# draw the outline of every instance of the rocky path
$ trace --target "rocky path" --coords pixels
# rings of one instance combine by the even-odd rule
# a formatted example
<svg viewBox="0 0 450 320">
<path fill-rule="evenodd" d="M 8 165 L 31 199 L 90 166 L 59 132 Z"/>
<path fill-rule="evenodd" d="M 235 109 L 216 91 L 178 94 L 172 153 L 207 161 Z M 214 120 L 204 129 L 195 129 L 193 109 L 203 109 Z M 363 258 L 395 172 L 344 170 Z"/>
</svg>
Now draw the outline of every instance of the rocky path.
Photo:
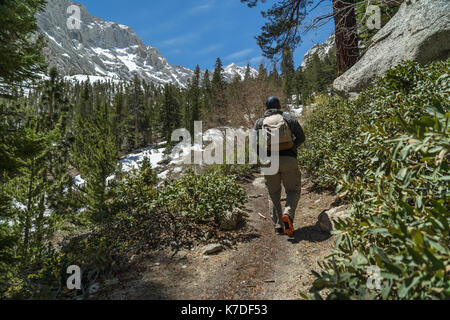
<svg viewBox="0 0 450 320">
<path fill-rule="evenodd" d="M 174 255 L 169 250 L 138 257 L 129 273 L 119 277 L 119 284 L 114 286 L 104 298 L 109 299 L 268 299 L 272 300 L 299 299 L 298 290 L 307 291 L 314 280 L 311 270 L 319 270 L 318 262 L 323 260 L 330 253 L 334 239 L 329 234 L 321 232 L 316 222 L 320 213 L 333 207 L 334 197 L 330 192 L 314 190 L 308 178 L 303 182 L 302 195 L 296 215 L 294 226 L 296 230 L 294 240 L 289 240 L 287 236 L 276 235 L 273 231 L 272 223 L 268 213 L 268 199 L 263 180 L 256 176 L 255 182 L 244 185 L 250 198 L 246 206 L 249 214 L 248 223 L 251 227 L 247 242 L 235 244 L 231 247 L 215 255 L 204 256 L 201 247 L 191 250 L 181 251 Z"/>
</svg>

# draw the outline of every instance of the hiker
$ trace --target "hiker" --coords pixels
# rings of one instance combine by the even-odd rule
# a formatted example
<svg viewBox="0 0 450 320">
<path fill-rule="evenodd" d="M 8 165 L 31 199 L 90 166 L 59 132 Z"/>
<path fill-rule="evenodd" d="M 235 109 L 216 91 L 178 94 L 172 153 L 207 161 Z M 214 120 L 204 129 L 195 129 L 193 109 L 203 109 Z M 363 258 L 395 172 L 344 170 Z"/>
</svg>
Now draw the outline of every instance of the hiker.
<svg viewBox="0 0 450 320">
<path fill-rule="evenodd" d="M 266 185 L 269 193 L 269 205 L 276 233 L 279 234 L 288 234 L 291 238 L 294 233 L 293 223 L 295 216 L 295 212 L 300 198 L 301 188 L 301 174 L 298 166 L 297 155 L 297 149 L 305 140 L 304 132 L 297 119 L 293 117 L 290 113 L 282 111 L 280 102 L 277 97 L 269 97 L 266 102 L 266 110 L 264 116 L 255 123 L 254 130 L 258 131 L 263 130 L 270 136 L 270 130 L 278 129 L 279 135 L 279 169 L 277 174 L 264 176 Z M 281 183 L 283 183 L 287 197 L 285 208 L 283 212 L 281 206 Z M 268 142 L 268 154 L 270 157 L 270 147 Z"/>
</svg>

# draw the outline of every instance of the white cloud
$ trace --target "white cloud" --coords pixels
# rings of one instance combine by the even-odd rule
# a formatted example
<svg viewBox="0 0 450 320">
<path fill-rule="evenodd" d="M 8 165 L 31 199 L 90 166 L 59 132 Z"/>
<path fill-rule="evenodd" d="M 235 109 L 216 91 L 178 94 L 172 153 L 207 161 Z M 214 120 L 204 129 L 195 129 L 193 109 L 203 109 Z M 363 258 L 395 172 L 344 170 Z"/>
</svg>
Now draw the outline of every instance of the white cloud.
<svg viewBox="0 0 450 320">
<path fill-rule="evenodd" d="M 166 46 L 170 46 L 184 44 L 193 40 L 199 37 L 199 33 L 190 33 L 188 34 L 172 38 L 164 41 L 160 43 L 161 48 L 162 47 Z"/>
<path fill-rule="evenodd" d="M 198 51 L 197 53 L 201 55 L 204 55 L 209 54 L 223 47 L 223 44 L 213 44 L 203 49 Z"/>
<path fill-rule="evenodd" d="M 223 59 L 230 61 L 228 60 L 240 59 L 244 58 L 249 55 L 253 52 L 253 49 L 246 49 L 239 51 L 229 55 Z"/>
<path fill-rule="evenodd" d="M 190 15 L 194 15 L 202 12 L 207 11 L 213 7 L 215 2 L 216 1 L 209 1 L 209 2 L 199 5 L 188 10 L 187 13 Z"/>
</svg>

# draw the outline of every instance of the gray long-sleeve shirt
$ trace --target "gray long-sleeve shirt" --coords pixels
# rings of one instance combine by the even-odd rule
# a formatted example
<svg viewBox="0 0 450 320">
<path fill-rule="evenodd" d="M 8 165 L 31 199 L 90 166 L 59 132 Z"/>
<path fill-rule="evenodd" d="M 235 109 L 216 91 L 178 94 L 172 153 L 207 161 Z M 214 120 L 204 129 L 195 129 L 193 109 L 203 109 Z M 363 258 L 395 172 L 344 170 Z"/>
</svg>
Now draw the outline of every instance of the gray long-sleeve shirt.
<svg viewBox="0 0 450 320">
<path fill-rule="evenodd" d="M 300 145 L 305 142 L 305 136 L 302 128 L 297 119 L 288 112 L 284 112 L 278 109 L 268 109 L 265 113 L 263 117 L 256 121 L 254 128 L 257 131 L 262 129 L 263 122 L 265 118 L 271 116 L 275 114 L 281 114 L 288 125 L 295 138 L 293 142 L 295 147 L 291 148 L 293 149 L 280 151 L 279 154 L 281 156 L 288 156 L 297 157 L 297 150 Z"/>
</svg>

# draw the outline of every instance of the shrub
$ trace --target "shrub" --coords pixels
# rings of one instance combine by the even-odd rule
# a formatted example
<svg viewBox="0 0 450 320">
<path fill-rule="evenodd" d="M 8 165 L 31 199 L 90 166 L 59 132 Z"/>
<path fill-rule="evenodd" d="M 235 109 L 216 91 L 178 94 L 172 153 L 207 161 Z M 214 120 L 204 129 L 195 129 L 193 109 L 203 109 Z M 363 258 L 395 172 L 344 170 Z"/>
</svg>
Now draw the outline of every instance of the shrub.
<svg viewBox="0 0 450 320">
<path fill-rule="evenodd" d="M 339 190 L 347 192 L 348 198 L 352 203 L 350 218 L 336 225 L 338 235 L 332 255 L 322 265 L 322 270 L 310 291 L 318 298 L 325 288 L 328 298 L 391 299 L 444 299 L 450 297 L 450 279 L 448 266 L 450 261 L 449 213 L 449 170 L 448 166 L 449 136 L 449 61 L 438 62 L 422 67 L 410 62 L 404 63 L 391 71 L 368 90 L 355 102 L 332 102 L 306 119 L 308 133 L 313 131 L 311 124 L 318 124 L 318 132 L 310 138 L 309 146 L 321 146 L 316 150 L 310 151 L 312 160 L 300 155 L 300 162 L 310 170 L 318 169 L 320 183 L 335 185 L 340 182 Z M 380 290 L 371 286 L 368 272 L 373 265 L 380 269 Z M 319 119 L 319 113 L 332 123 L 327 131 L 325 121 Z M 331 115 L 343 121 L 341 128 Z M 342 133 L 342 137 L 338 144 L 338 138 Z"/>
<path fill-rule="evenodd" d="M 169 212 L 178 212 L 185 223 L 192 222 L 199 222 L 213 217 L 216 222 L 224 215 L 226 211 L 231 210 L 238 205 L 243 203 L 247 200 L 245 189 L 236 182 L 236 177 L 232 175 L 225 176 L 218 170 L 212 170 L 202 175 L 196 174 L 193 170 L 189 170 L 182 178 L 165 186 L 158 198 L 158 206 L 162 207 Z"/>
</svg>

